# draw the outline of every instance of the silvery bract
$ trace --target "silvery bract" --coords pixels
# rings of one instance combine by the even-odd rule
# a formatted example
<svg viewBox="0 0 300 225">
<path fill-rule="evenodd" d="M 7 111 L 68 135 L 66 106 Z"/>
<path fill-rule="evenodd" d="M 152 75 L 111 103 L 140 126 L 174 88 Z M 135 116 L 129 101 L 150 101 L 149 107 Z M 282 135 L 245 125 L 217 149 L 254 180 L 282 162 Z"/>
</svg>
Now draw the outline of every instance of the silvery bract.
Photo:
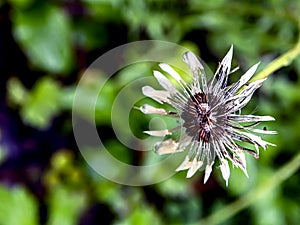
<svg viewBox="0 0 300 225">
<path fill-rule="evenodd" d="M 156 90 L 149 86 L 142 87 L 143 94 L 162 104 L 166 103 L 172 106 L 176 110 L 172 111 L 168 111 L 163 108 L 157 108 L 147 104 L 138 108 L 145 114 L 156 114 L 176 117 L 181 118 L 181 126 L 168 130 L 157 130 L 145 131 L 148 135 L 165 137 L 164 141 L 157 143 L 155 149 L 158 154 L 166 154 L 187 151 L 187 156 L 177 170 L 188 170 L 187 175 L 188 178 L 193 176 L 197 170 L 205 170 L 204 183 L 207 181 L 212 171 L 212 168 L 217 156 L 220 166 L 221 172 L 227 186 L 230 173 L 228 161 L 231 161 L 233 165 L 242 169 L 247 177 L 245 152 L 251 153 L 254 157 L 258 158 L 259 152 L 259 147 L 266 149 L 268 145 L 274 145 L 263 140 L 258 134 L 274 134 L 277 132 L 254 128 L 260 121 L 271 121 L 275 119 L 270 116 L 240 115 L 240 110 L 248 103 L 256 89 L 260 87 L 265 79 L 249 82 L 258 67 L 258 63 L 251 67 L 237 82 L 227 86 L 228 77 L 231 72 L 231 65 L 233 48 L 231 47 L 219 66 L 214 75 L 208 80 L 203 66 L 197 57 L 191 52 L 186 52 L 183 56 L 183 60 L 188 64 L 193 76 L 193 80 L 190 84 L 186 83 L 176 71 L 170 66 L 166 64 L 159 64 L 160 68 L 178 82 L 178 88 L 159 71 L 154 71 L 154 75 L 157 80 L 164 90 Z M 182 127 L 180 138 L 173 138 L 172 134 Z"/>
</svg>

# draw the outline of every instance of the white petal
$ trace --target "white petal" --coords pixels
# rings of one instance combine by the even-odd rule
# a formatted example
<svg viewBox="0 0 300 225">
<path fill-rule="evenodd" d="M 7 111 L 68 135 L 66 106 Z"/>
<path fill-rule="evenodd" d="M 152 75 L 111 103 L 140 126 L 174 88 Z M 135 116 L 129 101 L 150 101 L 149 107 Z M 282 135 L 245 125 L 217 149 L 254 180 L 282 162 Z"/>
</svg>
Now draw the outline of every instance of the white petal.
<svg viewBox="0 0 300 225">
<path fill-rule="evenodd" d="M 149 131 L 145 131 L 143 132 L 152 136 L 163 137 L 167 135 L 171 135 L 173 133 L 169 132 L 170 131 L 166 129 L 164 130 L 157 130 L 153 131 L 155 130 Z"/>
<path fill-rule="evenodd" d="M 167 140 L 162 142 L 158 142 L 155 146 L 155 151 L 158 155 L 169 154 L 171 153 L 183 151 L 184 150 L 178 149 L 177 150 L 178 144 L 178 143 L 171 139 L 169 139 Z"/>
<path fill-rule="evenodd" d="M 249 130 L 256 133 L 265 134 L 278 134 L 278 132 L 276 131 L 263 130 L 259 129 L 251 129 Z"/>
<path fill-rule="evenodd" d="M 235 108 L 234 106 L 233 111 L 236 111 L 244 107 L 250 100 L 252 96 L 256 89 L 258 89 L 262 84 L 262 82 L 266 79 L 262 79 L 262 80 L 255 81 L 249 84 L 249 86 L 247 88 L 237 95 L 240 99 L 239 98 L 236 102 Z"/>
<path fill-rule="evenodd" d="M 203 66 L 196 55 L 194 53 L 190 52 L 185 52 L 183 56 L 183 60 L 187 63 L 189 67 L 192 72 L 197 71 L 199 69 L 204 70 L 204 67 Z"/>
<path fill-rule="evenodd" d="M 162 71 L 163 70 L 172 76 L 175 80 L 179 82 L 183 80 L 182 79 L 178 73 L 170 66 L 170 65 L 162 63 L 158 65 L 161 67 Z"/>
<path fill-rule="evenodd" d="M 201 161 L 199 161 L 195 158 L 197 157 L 195 157 L 192 162 L 191 166 L 188 171 L 187 174 L 186 178 L 189 178 L 193 176 L 196 172 L 203 164 L 203 162 Z"/>
<path fill-rule="evenodd" d="M 138 109 L 145 114 L 152 114 L 167 115 L 167 111 L 164 109 L 160 108 L 156 108 L 150 105 L 146 104 L 142 105 L 141 107 L 137 107 L 137 109 Z"/>
<path fill-rule="evenodd" d="M 250 96 L 250 98 L 255 91 L 257 89 L 262 86 L 262 84 L 267 78 L 259 80 L 258 80 L 250 83 L 246 88 L 239 93 L 239 95 L 244 96 Z"/>
<path fill-rule="evenodd" d="M 191 52 L 186 52 L 183 56 L 183 60 L 187 63 L 191 71 L 192 71 L 194 83 L 193 92 L 195 88 L 203 91 L 204 93 L 208 93 L 207 80 L 207 78 L 205 72 L 204 67 L 196 55 L 195 55 Z M 202 89 L 199 86 L 199 78 L 201 78 L 201 85 Z"/>
<path fill-rule="evenodd" d="M 178 92 L 176 88 L 174 86 L 161 72 L 157 71 L 153 71 L 153 73 L 155 77 L 159 83 L 164 89 L 168 91 L 172 94 L 177 94 Z"/>
<path fill-rule="evenodd" d="M 148 97 L 149 97 L 158 102 L 162 104 L 163 102 L 170 103 L 170 100 L 168 99 L 170 96 L 168 92 L 166 91 L 160 90 L 156 90 L 149 86 L 144 86 L 142 89 L 143 94 Z"/>
<path fill-rule="evenodd" d="M 228 185 L 228 180 L 230 176 L 230 171 L 228 163 L 228 161 L 224 159 L 223 160 L 222 158 L 220 167 L 223 178 L 225 180 L 226 184 L 227 187 Z"/>
<path fill-rule="evenodd" d="M 245 84 L 249 81 L 256 71 L 258 66 L 260 63 L 259 61 L 258 63 L 254 65 L 246 71 L 247 72 L 243 75 L 242 76 L 239 81 L 240 82 L 240 86 L 244 85 Z"/>
<path fill-rule="evenodd" d="M 228 117 L 229 119 L 233 119 L 234 121 L 241 122 L 252 122 L 269 121 L 274 121 L 275 119 L 273 117 L 269 116 L 263 116 L 247 115 L 241 115 L 235 114 L 231 114 Z"/>
<path fill-rule="evenodd" d="M 234 130 L 239 134 L 240 134 L 245 137 L 249 138 L 250 141 L 257 144 L 263 148 L 264 149 L 268 148 L 267 147 L 267 145 L 271 145 L 274 146 L 274 144 L 268 142 L 263 140 L 261 137 L 254 134 L 252 134 L 248 132 L 243 132 L 238 130 Z"/>
<path fill-rule="evenodd" d="M 241 162 L 244 168 L 246 168 L 246 164 L 245 153 L 242 151 L 237 151 L 236 154 Z"/>
<path fill-rule="evenodd" d="M 227 83 L 228 75 L 230 72 L 231 68 L 231 64 L 233 53 L 233 47 L 232 44 L 228 52 L 225 56 L 222 61 L 219 65 L 218 68 L 213 77 L 210 81 L 210 87 L 211 89 L 214 84 L 213 92 L 215 94 L 219 93 L 220 89 L 223 88 L 224 84 L 226 84 Z M 214 83 L 217 75 L 219 76 L 218 79 L 215 84 Z"/>
<path fill-rule="evenodd" d="M 229 50 L 223 59 L 221 63 L 224 66 L 222 67 L 226 69 L 225 70 L 227 69 L 227 75 L 228 75 L 231 69 L 231 64 L 233 53 L 233 46 L 232 44 Z"/>
<path fill-rule="evenodd" d="M 248 82 L 254 74 L 257 69 L 257 68 L 260 63 L 259 61 L 258 63 L 254 65 L 249 69 L 246 72 L 240 79 L 239 81 L 232 85 L 232 87 L 230 89 L 229 93 L 233 94 L 237 92 L 240 88 Z M 266 79 L 262 79 L 262 82 L 259 83 L 261 83 Z M 259 87 L 261 86 L 260 84 Z M 257 82 L 256 80 L 255 82 Z"/>
<path fill-rule="evenodd" d="M 249 178 L 246 167 L 246 162 L 245 153 L 242 151 L 238 151 L 234 154 L 236 154 L 238 158 L 241 163 L 241 165 L 239 165 L 239 168 L 241 168 L 243 172 L 244 172 L 248 179 L 248 176 Z"/>
<path fill-rule="evenodd" d="M 184 149 L 191 143 L 192 139 L 192 137 L 189 137 L 191 136 L 185 134 L 184 132 L 183 134 L 179 141 L 179 148 Z"/>
<path fill-rule="evenodd" d="M 214 163 L 214 161 L 212 161 L 211 164 L 208 164 L 205 169 L 204 184 L 205 184 L 210 176 L 210 175 L 212 171 L 212 167 Z"/>
<path fill-rule="evenodd" d="M 177 171 L 185 170 L 190 168 L 192 164 L 192 160 L 191 162 L 188 156 L 186 156 L 186 158 L 184 160 L 176 170 Z"/>
</svg>

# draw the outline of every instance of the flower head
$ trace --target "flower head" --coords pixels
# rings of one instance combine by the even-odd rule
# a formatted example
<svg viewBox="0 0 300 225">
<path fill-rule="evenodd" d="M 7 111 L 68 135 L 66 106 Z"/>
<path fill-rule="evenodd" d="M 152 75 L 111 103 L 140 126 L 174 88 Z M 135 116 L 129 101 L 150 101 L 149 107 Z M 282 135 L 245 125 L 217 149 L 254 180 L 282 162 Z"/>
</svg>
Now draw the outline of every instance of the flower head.
<svg viewBox="0 0 300 225">
<path fill-rule="evenodd" d="M 212 171 L 212 167 L 216 159 L 219 160 L 221 172 L 227 186 L 230 173 L 228 161 L 231 161 L 233 165 L 242 169 L 247 176 L 245 152 L 252 154 L 257 159 L 259 155 L 259 147 L 266 149 L 268 145 L 274 145 L 264 140 L 257 134 L 274 134 L 277 132 L 255 128 L 257 124 L 263 121 L 271 121 L 275 119 L 270 116 L 240 115 L 240 111 L 250 100 L 255 90 L 260 87 L 265 79 L 258 80 L 251 82 L 249 81 L 257 69 L 258 63 L 251 67 L 237 82 L 227 86 L 228 76 L 232 73 L 231 66 L 233 48 L 231 47 L 227 54 L 219 65 L 217 71 L 209 80 L 205 73 L 204 68 L 199 59 L 191 52 L 187 52 L 183 55 L 183 59 L 188 65 L 192 73 L 193 79 L 191 84 L 186 83 L 176 71 L 171 66 L 164 64 L 159 65 L 161 69 L 177 81 L 179 88 L 176 86 L 159 71 L 154 71 L 154 75 L 157 80 L 164 90 L 156 90 L 149 86 L 142 87 L 143 94 L 162 104 L 166 103 L 172 106 L 176 110 L 172 111 L 168 111 L 163 108 L 157 108 L 146 104 L 138 108 L 145 114 L 156 114 L 179 117 L 181 122 L 181 129 L 180 138 L 175 138 L 171 136 L 179 129 L 145 131 L 148 135 L 166 137 L 163 141 L 159 142 L 155 145 L 155 149 L 158 154 L 164 154 L 188 151 L 186 158 L 176 170 L 188 170 L 187 175 L 188 178 L 193 176 L 197 170 L 205 170 L 204 183 L 207 181 Z"/>
</svg>

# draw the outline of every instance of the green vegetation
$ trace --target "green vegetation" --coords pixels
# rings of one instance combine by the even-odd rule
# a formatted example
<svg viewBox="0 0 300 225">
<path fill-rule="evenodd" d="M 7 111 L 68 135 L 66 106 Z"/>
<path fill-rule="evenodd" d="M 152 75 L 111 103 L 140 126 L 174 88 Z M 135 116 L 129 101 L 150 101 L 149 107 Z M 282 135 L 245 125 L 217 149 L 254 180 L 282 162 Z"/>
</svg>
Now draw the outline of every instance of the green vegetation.
<svg viewBox="0 0 300 225">
<path fill-rule="evenodd" d="M 295 172 L 300 168 L 299 150 L 300 122 L 299 110 L 300 102 L 300 0 L 234 1 L 217 0 L 211 1 L 187 0 L 166 1 L 152 0 L 139 1 L 133 0 L 100 0 L 62 1 L 10 0 L 6 2 L 0 1 L 0 196 L 0 225 L 81 225 L 108 224 L 121 225 L 184 224 L 227 225 L 242 224 L 267 225 L 298 224 L 300 220 L 299 208 L 300 196 L 299 188 L 300 174 Z M 99 84 L 104 83 L 106 76 L 105 71 L 89 70 L 89 79 L 85 79 L 80 94 L 81 107 L 72 112 L 73 102 L 77 85 L 89 65 L 107 51 L 126 43 L 149 39 L 173 42 L 190 49 L 201 57 L 213 71 L 232 43 L 234 47 L 233 67 L 239 66 L 240 70 L 231 75 L 233 80 L 237 80 L 241 73 L 257 62 L 261 61 L 256 78 L 269 77 L 244 110 L 259 115 L 270 115 L 276 118 L 275 122 L 260 124 L 270 130 L 277 130 L 278 134 L 264 138 L 278 146 L 261 151 L 259 160 L 247 157 L 248 178 L 238 169 L 233 167 L 227 188 L 216 165 L 208 184 L 203 184 L 203 173 L 199 172 L 191 179 L 185 179 L 185 172 L 180 172 L 157 184 L 133 187 L 119 184 L 98 175 L 87 163 L 77 147 L 72 128 L 72 113 L 80 116 L 88 128 L 94 121 L 103 144 L 112 156 L 122 162 L 132 165 L 150 165 L 165 159 L 151 151 L 141 153 L 127 147 L 126 142 L 138 149 L 150 149 L 154 141 L 145 142 L 147 135 L 142 132 L 150 127 L 162 127 L 162 122 L 132 109 L 129 113 L 128 129 L 124 116 L 132 99 L 136 99 L 136 107 L 151 101 L 142 97 L 136 86 L 126 89 L 126 98 L 120 99 L 121 105 L 114 105 L 119 93 L 136 80 L 151 76 L 154 69 L 158 69 L 157 63 L 138 63 L 122 69 L 112 76 L 99 93 Z M 166 165 L 142 175 L 150 179 L 166 173 L 170 165 Z M 89 105 L 97 94 L 101 95 L 94 106 L 95 118 L 91 122 Z M 120 168 L 112 168 L 108 163 L 107 171 L 125 176 L 129 175 Z M 127 59 L 134 57 L 129 51 L 125 55 Z M 173 125 L 167 119 L 164 124 Z M 91 153 L 91 159 L 96 156 Z"/>
</svg>

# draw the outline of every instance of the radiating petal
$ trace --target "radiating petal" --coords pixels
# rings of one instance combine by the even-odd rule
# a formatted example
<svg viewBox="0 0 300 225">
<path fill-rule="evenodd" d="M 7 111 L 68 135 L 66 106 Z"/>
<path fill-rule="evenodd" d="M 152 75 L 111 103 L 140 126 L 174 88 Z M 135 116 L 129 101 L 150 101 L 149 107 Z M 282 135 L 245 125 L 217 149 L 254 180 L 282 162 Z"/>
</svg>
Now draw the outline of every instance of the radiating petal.
<svg viewBox="0 0 300 225">
<path fill-rule="evenodd" d="M 263 80 L 260 80 L 250 83 L 248 87 L 239 94 L 236 96 L 238 96 L 241 98 L 235 101 L 235 105 L 233 109 L 232 108 L 232 112 L 237 111 L 241 109 L 249 102 L 252 97 L 252 96 L 256 89 L 260 87 L 262 84 Z"/>
<path fill-rule="evenodd" d="M 239 160 L 240 164 L 238 165 L 242 170 L 245 174 L 247 177 L 247 178 L 249 177 L 247 171 L 246 166 L 246 162 L 245 153 L 243 151 L 239 150 L 235 152 L 235 153 Z"/>
<path fill-rule="evenodd" d="M 231 46 L 231 47 L 227 54 L 226 54 L 218 68 L 218 69 L 213 79 L 218 75 L 219 77 L 216 83 L 213 88 L 213 90 L 215 94 L 219 92 L 221 88 L 223 88 L 226 84 L 228 79 L 228 75 L 230 72 L 231 68 L 231 64 L 233 53 L 233 46 Z M 210 81 L 213 82 L 214 82 L 214 80 Z"/>
<path fill-rule="evenodd" d="M 190 88 L 190 87 L 171 66 L 167 64 L 162 63 L 158 65 L 166 72 L 170 75 L 180 84 L 182 88 L 184 93 L 185 93 L 187 97 L 188 95 L 190 98 L 190 93 L 194 91 Z M 199 88 L 198 89 L 199 91 Z"/>
<path fill-rule="evenodd" d="M 161 67 L 162 71 L 163 70 L 172 76 L 175 80 L 179 82 L 183 80 L 182 79 L 178 73 L 169 65 L 164 63 L 162 63 L 158 65 Z"/>
<path fill-rule="evenodd" d="M 278 132 L 276 131 L 263 130 L 259 129 L 251 129 L 249 130 L 256 133 L 265 134 L 278 134 Z"/>
<path fill-rule="evenodd" d="M 231 65 L 233 53 L 233 46 L 232 44 L 229 50 L 223 59 L 221 63 L 224 68 L 224 71 L 225 69 L 227 75 L 228 75 L 231 69 Z"/>
<path fill-rule="evenodd" d="M 213 160 L 210 164 L 206 165 L 205 172 L 204 180 L 204 184 L 205 184 L 210 176 L 210 175 L 212 171 L 212 167 L 214 163 L 214 162 Z"/>
<path fill-rule="evenodd" d="M 190 168 L 192 164 L 192 160 L 191 162 L 190 159 L 187 155 L 184 160 L 176 170 L 176 171 L 180 171 L 185 170 Z"/>
<path fill-rule="evenodd" d="M 221 159 L 221 163 L 220 167 L 223 178 L 225 180 L 226 184 L 227 187 L 228 185 L 228 180 L 230 176 L 230 171 L 228 163 L 228 161 L 224 159 Z"/>
<path fill-rule="evenodd" d="M 192 137 L 191 137 L 188 135 L 186 133 L 183 129 L 182 131 L 182 135 L 179 141 L 179 148 L 183 148 L 184 150 L 189 144 L 190 146 L 191 140 L 192 142 Z"/>
<path fill-rule="evenodd" d="M 246 72 L 239 80 L 239 81 L 232 85 L 232 87 L 229 91 L 229 93 L 233 94 L 237 92 L 240 88 L 248 82 L 254 74 L 257 69 L 257 68 L 260 63 L 260 62 L 254 65 L 249 69 Z"/>
<path fill-rule="evenodd" d="M 168 114 L 166 110 L 161 108 L 156 108 L 150 105 L 146 104 L 145 104 L 140 107 L 138 107 L 136 108 L 145 114 L 153 114 L 166 115 Z"/>
<path fill-rule="evenodd" d="M 236 130 L 236 132 L 244 136 L 245 137 L 246 137 L 252 142 L 257 144 L 263 148 L 264 149 L 268 148 L 267 147 L 267 145 L 271 145 L 274 146 L 274 144 L 268 142 L 263 140 L 262 139 L 260 136 L 255 135 L 248 132 L 244 132 L 242 131 Z"/>
<path fill-rule="evenodd" d="M 253 122 L 270 121 L 274 121 L 275 119 L 273 117 L 269 116 L 263 116 L 247 115 L 242 115 L 234 114 L 230 114 L 228 117 L 228 119 L 231 119 L 237 122 Z"/>
<path fill-rule="evenodd" d="M 165 129 L 166 130 L 155 130 L 149 131 L 145 131 L 143 132 L 152 136 L 163 137 L 167 135 L 171 135 L 172 134 L 169 130 Z"/>
<path fill-rule="evenodd" d="M 174 85 L 160 72 L 159 71 L 155 71 L 153 72 L 155 77 L 161 86 L 166 90 L 172 95 L 173 94 L 177 94 L 178 92 Z"/>
<path fill-rule="evenodd" d="M 204 67 L 203 66 L 196 55 L 193 53 L 189 51 L 185 53 L 184 52 L 183 59 L 188 65 L 190 69 L 193 73 L 196 71 L 200 70 L 204 70 Z"/>
<path fill-rule="evenodd" d="M 204 67 L 200 61 L 197 56 L 196 56 L 191 52 L 186 52 L 183 56 L 183 60 L 187 63 L 193 75 L 194 83 L 194 85 L 197 85 L 199 90 L 201 89 L 204 93 L 208 93 L 207 80 L 207 78 L 205 72 Z M 201 87 L 197 84 L 199 84 L 199 77 L 201 81 Z"/>
<path fill-rule="evenodd" d="M 168 98 L 170 97 L 169 92 L 161 90 L 156 90 L 149 86 L 144 86 L 142 89 L 143 94 L 148 97 L 149 97 L 158 102 L 162 104 L 165 102 L 170 104 L 171 103 L 169 99 Z"/>
<path fill-rule="evenodd" d="M 188 171 L 187 174 L 186 178 L 187 177 L 188 178 L 192 177 L 203 164 L 203 162 L 201 161 L 199 161 L 195 158 L 194 158 L 191 164 L 191 166 Z"/>
<path fill-rule="evenodd" d="M 156 143 L 155 148 L 155 152 L 160 155 L 173 153 L 178 152 L 184 151 L 181 149 L 177 149 L 178 145 L 178 143 L 171 139 L 168 139 L 168 140 Z"/>
<path fill-rule="evenodd" d="M 250 83 L 246 88 L 239 93 L 239 95 L 244 96 L 252 95 L 256 89 L 258 89 L 266 79 L 267 78 L 259 80 L 258 80 Z"/>
</svg>

